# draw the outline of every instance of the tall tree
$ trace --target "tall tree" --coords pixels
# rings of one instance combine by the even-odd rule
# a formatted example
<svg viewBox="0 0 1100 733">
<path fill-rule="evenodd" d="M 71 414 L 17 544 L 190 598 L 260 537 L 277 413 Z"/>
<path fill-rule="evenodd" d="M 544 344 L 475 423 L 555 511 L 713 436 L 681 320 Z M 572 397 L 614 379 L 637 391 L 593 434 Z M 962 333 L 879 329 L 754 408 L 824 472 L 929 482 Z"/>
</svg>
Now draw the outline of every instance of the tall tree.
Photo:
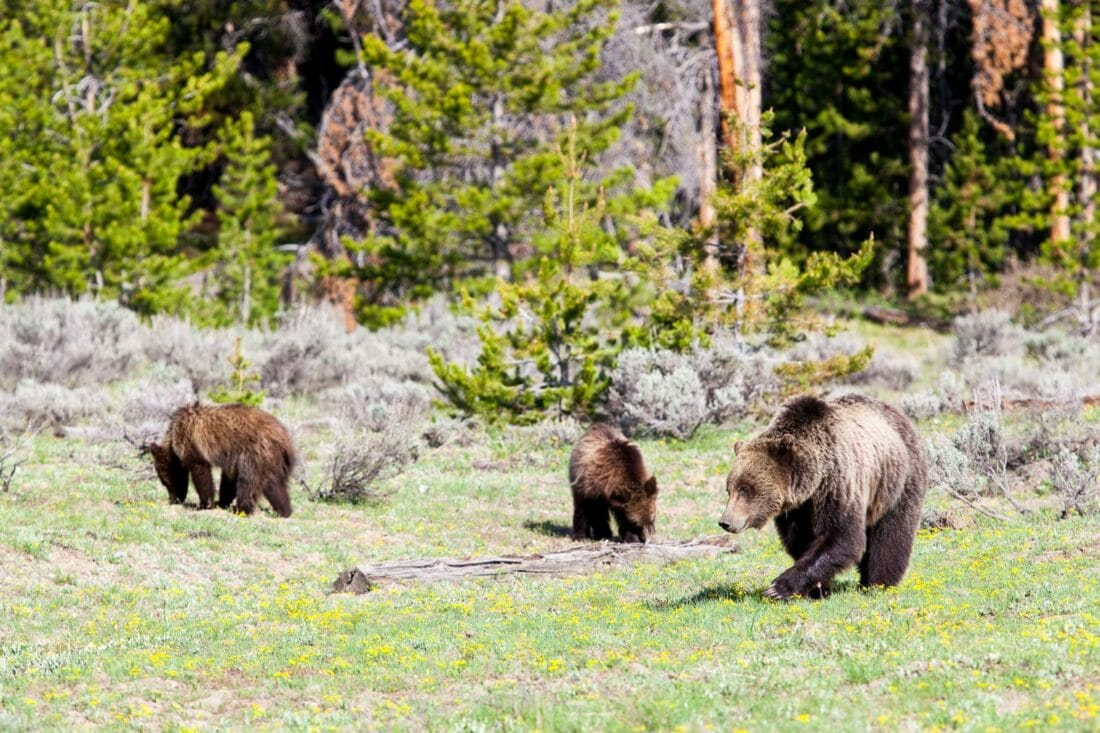
<svg viewBox="0 0 1100 733">
<path fill-rule="evenodd" d="M 776 130 L 806 129 L 806 155 L 820 204 L 800 212 L 805 226 L 788 241 L 776 244 L 800 262 L 813 252 L 853 253 L 870 234 L 875 234 L 877 266 L 864 271 L 865 282 L 891 287 L 897 262 L 904 268 L 907 244 L 905 223 L 908 183 L 906 95 L 909 45 L 898 30 L 904 26 L 900 4 L 855 0 L 839 4 L 833 0 L 774 0 L 767 38 L 768 73 L 764 91 L 768 106 L 774 109 Z"/>
<path fill-rule="evenodd" d="M 735 48 L 733 19 L 734 15 L 733 0 L 713 0 L 713 20 L 716 61 L 718 69 L 719 89 L 721 103 L 723 139 L 727 148 L 732 149 L 736 147 L 736 142 L 729 124 L 729 116 L 737 116 L 737 90 L 738 66 Z"/>
<path fill-rule="evenodd" d="M 926 294 L 929 288 L 929 275 L 926 254 L 927 245 L 929 124 L 929 78 L 927 58 L 928 53 L 930 2 L 926 0 L 912 0 L 910 8 L 912 25 L 910 54 L 908 107 L 909 117 L 909 207 L 907 237 L 908 252 L 907 269 L 908 294 L 910 298 Z"/>
<path fill-rule="evenodd" d="M 971 303 L 976 306 L 978 287 L 991 281 L 1004 265 L 1008 242 L 1004 215 L 1014 199 L 1014 191 L 1004 183 L 1013 176 L 1008 159 L 997 154 L 983 138 L 980 112 L 969 109 L 964 113 L 961 128 L 951 138 L 954 151 L 943 172 L 929 215 L 929 261 L 936 290 L 949 293 L 966 287 L 970 292 Z M 1003 144 L 1003 139 L 997 134 L 993 142 Z"/>
<path fill-rule="evenodd" d="M 727 148 L 757 150 L 761 144 L 762 82 L 762 18 L 760 0 L 713 0 L 713 14 L 715 49 L 718 65 L 722 108 L 726 117 L 736 118 L 738 124 L 732 125 L 727 118 L 723 120 L 723 133 Z M 755 163 L 740 173 L 749 181 L 759 180 L 763 169 Z"/>
<path fill-rule="evenodd" d="M 248 110 L 237 120 L 227 122 L 221 136 L 221 150 L 225 168 L 213 192 L 218 204 L 219 233 L 209 285 L 209 300 L 200 307 L 209 312 L 208 320 L 223 325 L 235 322 L 250 324 L 269 322 L 278 309 L 282 271 L 291 258 L 277 249 L 283 224 L 274 167 L 271 161 L 271 140 L 255 134 L 255 120 Z"/>
<path fill-rule="evenodd" d="M 1044 52 L 1049 55 L 1052 47 L 1057 45 L 1059 75 L 1046 68 L 1040 100 L 1048 114 L 1039 120 L 1038 139 L 1046 145 L 1047 161 L 1046 171 L 1051 203 L 1052 227 L 1046 253 L 1049 259 L 1063 267 L 1064 277 L 1061 284 L 1065 292 L 1078 296 L 1076 313 L 1083 331 L 1092 332 L 1100 328 L 1100 308 L 1091 301 L 1094 273 L 1100 262 L 1100 248 L 1097 237 L 1100 224 L 1096 215 L 1097 172 L 1095 165 L 1096 150 L 1100 148 L 1100 111 L 1094 101 L 1094 88 L 1100 77 L 1100 40 L 1092 20 L 1092 2 L 1082 1 L 1061 3 L 1058 16 L 1043 15 L 1055 27 L 1044 31 Z"/>
<path fill-rule="evenodd" d="M 393 119 L 387 130 L 368 130 L 367 138 L 377 155 L 394 160 L 394 187 L 377 187 L 368 192 L 373 233 L 352 246 L 356 252 L 351 271 L 364 282 L 365 316 L 376 320 L 397 313 L 392 307 L 427 286 L 444 284 L 466 276 L 508 272 L 514 263 L 529 257 L 531 233 L 538 225 L 546 181 L 561 178 L 560 148 L 571 118 L 576 117 L 579 147 L 589 152 L 584 166 L 591 171 L 631 110 L 618 102 L 637 77 L 607 82 L 595 81 L 602 49 L 615 26 L 615 0 L 581 0 L 558 12 L 533 11 L 517 0 L 460 0 L 444 5 L 425 0 L 411 0 L 404 15 L 405 42 L 393 48 L 377 35 L 363 36 L 363 59 L 374 75 L 375 89 L 393 106 Z M 597 190 L 588 186 L 584 195 L 592 198 Z"/>
<path fill-rule="evenodd" d="M 1062 242 L 1070 239 L 1069 194 L 1066 178 L 1060 166 L 1064 153 L 1062 140 L 1065 134 L 1064 77 L 1064 60 L 1061 33 L 1061 13 L 1059 0 L 1040 0 L 1043 49 L 1043 65 L 1047 94 L 1045 113 L 1052 127 L 1052 134 L 1047 153 L 1055 173 L 1050 180 L 1051 202 L 1051 239 L 1055 242 Z"/>
</svg>

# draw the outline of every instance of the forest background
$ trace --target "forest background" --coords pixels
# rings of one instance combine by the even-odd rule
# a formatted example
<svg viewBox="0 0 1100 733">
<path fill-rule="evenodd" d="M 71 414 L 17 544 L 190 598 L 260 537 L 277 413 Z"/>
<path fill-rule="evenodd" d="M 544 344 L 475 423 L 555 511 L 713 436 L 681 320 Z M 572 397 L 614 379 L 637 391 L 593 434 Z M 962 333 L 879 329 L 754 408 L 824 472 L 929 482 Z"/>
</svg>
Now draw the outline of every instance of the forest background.
<svg viewBox="0 0 1100 733">
<path fill-rule="evenodd" d="M 109 2 L 12 2 L 0 17 L 0 291 L 6 302 L 39 292 L 116 301 L 142 315 L 169 313 L 202 325 L 268 324 L 295 303 L 327 301 L 339 306 L 347 327 L 391 325 L 436 291 L 458 296 L 487 323 L 478 367 L 432 359 L 448 401 L 471 413 L 585 413 L 605 393 L 608 372 L 625 346 L 655 346 L 683 350 L 727 331 L 784 346 L 814 326 L 803 310 L 807 300 L 844 285 L 864 300 L 906 301 L 911 311 L 943 315 L 976 309 L 981 292 L 1008 277 L 1019 286 L 1023 318 L 1076 317 L 1080 331 L 1094 330 L 1093 271 L 1097 257 L 1097 34 L 1094 3 L 1010 0 L 871 2 L 716 0 L 711 3 L 413 1 Z M 801 383 L 861 368 L 865 355 L 793 374 Z"/>
</svg>

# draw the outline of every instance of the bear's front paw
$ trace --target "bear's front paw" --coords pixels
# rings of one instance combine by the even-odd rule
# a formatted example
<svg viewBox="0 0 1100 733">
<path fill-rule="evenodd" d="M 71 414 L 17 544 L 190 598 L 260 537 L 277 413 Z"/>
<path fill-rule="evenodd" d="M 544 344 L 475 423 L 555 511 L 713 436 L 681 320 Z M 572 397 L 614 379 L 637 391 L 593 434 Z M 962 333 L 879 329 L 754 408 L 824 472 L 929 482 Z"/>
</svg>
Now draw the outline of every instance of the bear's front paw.
<svg viewBox="0 0 1100 733">
<path fill-rule="evenodd" d="M 800 594 L 801 586 L 790 576 L 783 574 L 776 578 L 770 586 L 764 591 L 763 597 L 774 600 L 782 600 Z"/>
</svg>

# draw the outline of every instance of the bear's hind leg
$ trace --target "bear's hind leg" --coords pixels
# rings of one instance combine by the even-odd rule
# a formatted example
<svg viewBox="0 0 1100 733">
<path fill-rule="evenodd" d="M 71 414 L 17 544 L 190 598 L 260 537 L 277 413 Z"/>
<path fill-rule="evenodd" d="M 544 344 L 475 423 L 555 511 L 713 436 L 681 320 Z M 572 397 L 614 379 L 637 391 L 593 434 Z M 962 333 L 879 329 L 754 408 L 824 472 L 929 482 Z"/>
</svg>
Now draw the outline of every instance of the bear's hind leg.
<svg viewBox="0 0 1100 733">
<path fill-rule="evenodd" d="M 194 484 L 199 497 L 199 509 L 209 509 L 213 507 L 214 503 L 214 491 L 212 474 L 210 465 L 197 465 L 190 467 L 191 479 Z"/>
<path fill-rule="evenodd" d="M 877 524 L 867 530 L 867 541 L 865 553 L 859 564 L 860 582 L 862 586 L 895 586 L 901 581 L 907 569 L 913 544 L 920 520 L 920 503 L 895 506 L 881 518 Z"/>
<path fill-rule="evenodd" d="M 606 501 L 602 499 L 592 499 L 584 501 L 584 508 L 587 525 L 587 535 L 590 539 L 597 540 L 611 539 L 613 535 L 611 529 L 609 507 Z"/>
<path fill-rule="evenodd" d="M 236 512 L 250 515 L 254 512 L 257 499 L 260 492 L 257 486 L 257 479 L 254 472 L 247 467 L 241 467 L 237 476 L 237 493 L 234 508 Z"/>
<path fill-rule="evenodd" d="M 233 502 L 236 497 L 237 491 L 237 480 L 229 471 L 223 470 L 221 475 L 218 496 L 218 506 L 223 509 L 228 508 Z"/>
</svg>

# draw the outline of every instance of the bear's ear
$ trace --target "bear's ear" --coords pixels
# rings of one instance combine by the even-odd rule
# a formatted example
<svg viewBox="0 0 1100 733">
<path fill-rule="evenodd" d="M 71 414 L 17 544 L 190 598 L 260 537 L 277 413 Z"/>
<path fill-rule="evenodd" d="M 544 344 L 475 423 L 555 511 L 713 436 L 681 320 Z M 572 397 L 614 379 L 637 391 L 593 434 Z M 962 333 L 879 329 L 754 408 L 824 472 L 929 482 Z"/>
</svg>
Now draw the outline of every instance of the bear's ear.
<svg viewBox="0 0 1100 733">
<path fill-rule="evenodd" d="M 650 476 L 645 482 L 643 486 L 644 491 L 647 496 L 655 496 L 658 492 L 658 488 L 655 476 Z"/>
<path fill-rule="evenodd" d="M 739 454 L 744 444 L 743 440 L 736 440 L 733 445 L 733 450 L 735 455 Z"/>
</svg>

